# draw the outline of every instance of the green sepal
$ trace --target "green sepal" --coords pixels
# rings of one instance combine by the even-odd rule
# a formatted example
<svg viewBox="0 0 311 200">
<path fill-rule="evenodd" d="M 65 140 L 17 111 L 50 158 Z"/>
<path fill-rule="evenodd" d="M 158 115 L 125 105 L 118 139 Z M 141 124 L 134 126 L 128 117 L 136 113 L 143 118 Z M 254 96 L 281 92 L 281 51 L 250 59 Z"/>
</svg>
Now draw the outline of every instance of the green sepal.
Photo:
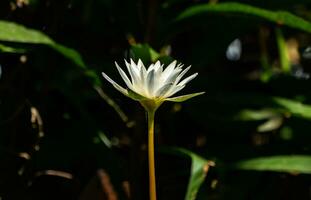
<svg viewBox="0 0 311 200">
<path fill-rule="evenodd" d="M 143 101 L 149 99 L 145 97 L 129 89 L 127 89 L 128 95 L 126 95 L 134 100 L 139 101 Z"/>
<path fill-rule="evenodd" d="M 182 102 L 194 97 L 200 95 L 204 94 L 206 92 L 197 92 L 199 93 L 194 93 L 180 96 L 169 98 L 164 99 L 167 101 L 178 102 Z"/>
</svg>

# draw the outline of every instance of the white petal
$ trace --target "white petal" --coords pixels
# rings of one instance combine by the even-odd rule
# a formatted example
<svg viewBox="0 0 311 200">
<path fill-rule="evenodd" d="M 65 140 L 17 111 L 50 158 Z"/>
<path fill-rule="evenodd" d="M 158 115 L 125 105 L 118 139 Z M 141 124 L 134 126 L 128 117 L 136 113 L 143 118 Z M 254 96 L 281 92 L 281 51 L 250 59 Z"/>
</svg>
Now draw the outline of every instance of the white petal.
<svg viewBox="0 0 311 200">
<path fill-rule="evenodd" d="M 138 75 L 135 71 L 135 67 L 134 67 L 125 60 L 125 63 L 126 65 L 131 78 L 133 87 L 134 88 L 133 90 L 138 86 L 140 82 L 140 77 L 139 79 L 140 75 L 138 71 Z M 131 62 L 133 62 L 132 59 Z M 137 92 L 136 89 L 135 92 Z"/>
<path fill-rule="evenodd" d="M 130 65 L 125 58 L 124 61 L 127 67 L 131 66 Z"/>
<path fill-rule="evenodd" d="M 125 95 L 128 96 L 128 94 L 127 90 L 119 85 L 108 76 L 103 72 L 102 73 L 103 77 L 108 81 L 119 91 Z"/>
<path fill-rule="evenodd" d="M 148 89 L 146 85 L 147 83 L 147 72 L 144 66 L 142 64 L 140 71 L 140 80 L 139 84 L 141 93 L 141 95 L 146 96 L 148 95 Z"/>
<path fill-rule="evenodd" d="M 178 85 L 184 85 L 193 79 L 199 74 L 197 73 L 194 74 L 181 81 Z"/>
<path fill-rule="evenodd" d="M 159 69 L 161 65 L 160 61 L 158 61 L 154 64 L 154 69 L 156 73 Z"/>
<path fill-rule="evenodd" d="M 148 73 L 152 70 L 154 69 L 154 64 L 152 64 L 148 67 L 147 72 Z"/>
<path fill-rule="evenodd" d="M 147 72 L 144 66 L 142 66 L 140 72 L 140 76 L 139 74 L 140 77 L 140 81 L 141 85 L 145 85 L 146 81 Z"/>
<path fill-rule="evenodd" d="M 154 93 L 154 82 L 155 84 L 154 77 L 155 73 L 153 69 L 152 71 L 149 72 L 147 76 L 147 86 L 148 90 L 147 88 L 150 97 L 152 97 Z"/>
<path fill-rule="evenodd" d="M 176 68 L 182 68 L 184 66 L 181 62 L 180 64 L 178 64 Z"/>
<path fill-rule="evenodd" d="M 163 69 L 163 65 L 162 65 L 157 69 L 159 70 L 155 71 L 155 90 L 156 90 L 162 87 L 165 83 L 166 82 L 163 82 L 161 77 Z"/>
<path fill-rule="evenodd" d="M 186 86 L 184 85 L 176 85 L 178 86 L 173 86 L 170 91 L 165 94 L 164 97 L 164 98 L 169 97 L 173 95 L 181 90 Z"/>
<path fill-rule="evenodd" d="M 115 64 L 122 78 L 126 84 L 128 88 L 131 88 L 129 89 L 133 90 L 133 86 L 131 82 L 128 78 L 126 74 L 120 67 L 117 63 L 116 61 Z"/>
<path fill-rule="evenodd" d="M 176 59 L 175 61 L 174 61 L 166 67 L 166 68 L 163 72 L 161 76 L 162 78 L 162 80 L 166 80 L 168 76 L 172 73 L 177 63 Z"/>
<path fill-rule="evenodd" d="M 142 70 L 146 71 L 146 69 L 142 61 L 141 60 L 140 58 L 138 61 L 138 64 L 136 65 L 140 66 L 140 72 Z"/>
<path fill-rule="evenodd" d="M 191 67 L 190 65 L 189 67 L 188 67 L 182 71 L 176 79 L 176 83 L 175 81 L 176 85 L 181 79 L 189 70 Z"/>
<path fill-rule="evenodd" d="M 165 93 L 166 93 L 170 90 L 173 85 L 173 83 L 169 83 L 167 84 L 166 84 L 156 91 L 155 96 L 158 97 L 163 97 Z"/>
<path fill-rule="evenodd" d="M 130 66 L 129 67 L 133 70 L 131 71 L 135 72 L 135 75 L 138 76 L 139 75 L 139 71 L 138 67 L 132 59 L 130 59 Z"/>
<path fill-rule="evenodd" d="M 165 83 L 171 83 L 169 82 L 175 83 L 175 81 L 179 75 L 179 73 L 180 73 L 182 69 L 180 68 L 175 69 L 169 76 L 168 76 L 166 80 L 162 80 L 164 79 L 161 80 Z"/>
<path fill-rule="evenodd" d="M 135 68 L 137 68 L 136 63 L 132 60 L 134 59 L 130 59 L 130 65 Z"/>
</svg>

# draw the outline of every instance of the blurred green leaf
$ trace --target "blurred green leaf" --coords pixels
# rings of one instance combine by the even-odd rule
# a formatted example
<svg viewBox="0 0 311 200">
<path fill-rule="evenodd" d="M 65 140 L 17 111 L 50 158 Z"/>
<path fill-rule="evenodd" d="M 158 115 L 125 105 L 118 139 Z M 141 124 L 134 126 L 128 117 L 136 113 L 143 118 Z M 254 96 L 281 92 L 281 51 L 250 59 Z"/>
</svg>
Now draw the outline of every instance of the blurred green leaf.
<svg viewBox="0 0 311 200">
<path fill-rule="evenodd" d="M 188 150 L 180 148 L 175 148 L 174 151 L 190 157 L 192 162 L 191 167 L 191 173 L 187 189 L 185 200 L 195 200 L 200 187 L 204 181 L 208 171 L 209 167 L 209 161 Z"/>
<path fill-rule="evenodd" d="M 246 109 L 244 110 L 243 110 L 239 113 L 238 114 L 235 118 L 238 120 L 248 121 L 252 121 L 255 120 L 255 121 L 259 120 L 263 120 L 268 119 L 276 116 L 280 114 L 277 111 L 270 109 L 254 110 Z"/>
<path fill-rule="evenodd" d="M 62 45 L 58 44 L 54 41 L 48 36 L 41 32 L 33 29 L 27 28 L 22 25 L 13 22 L 5 21 L 1 21 L 0 19 L 0 40 L 2 41 L 19 43 L 36 44 L 40 44 L 47 45 L 54 49 L 60 53 L 65 57 L 69 59 L 75 63 L 77 65 L 83 68 L 86 68 L 86 66 L 82 59 L 82 58 L 78 52 L 73 49 L 66 47 Z"/>
<path fill-rule="evenodd" d="M 260 98 L 261 103 L 259 102 L 258 101 L 258 105 L 267 107 L 271 107 L 272 108 L 267 108 L 260 110 L 256 110 L 244 109 L 238 113 L 235 119 L 239 120 L 243 120 L 247 121 L 252 120 L 261 120 L 270 119 L 274 117 L 278 117 L 281 114 L 286 115 L 291 114 L 295 116 L 310 120 L 311 120 L 311 105 L 301 103 L 301 102 L 294 100 L 284 98 L 280 97 L 265 97 L 261 96 L 263 97 L 257 97 L 255 98 Z M 276 104 L 279 107 L 275 107 Z M 246 103 L 247 101 L 243 102 Z"/>
<path fill-rule="evenodd" d="M 0 45 L 0 52 L 11 53 L 25 53 L 26 51 L 25 49 L 19 48 L 15 48 L 1 44 Z"/>
<path fill-rule="evenodd" d="M 280 128 L 283 123 L 283 118 L 281 117 L 272 117 L 272 118 L 262 124 L 257 127 L 257 131 L 260 132 L 267 132 L 275 130 L 279 128 Z"/>
<path fill-rule="evenodd" d="M 96 144 L 102 143 L 103 144 L 107 147 L 110 148 L 112 147 L 112 143 L 110 139 L 108 138 L 106 134 L 101 131 L 98 132 L 96 137 L 94 137 L 93 142 Z"/>
<path fill-rule="evenodd" d="M 282 138 L 284 140 L 291 140 L 293 137 L 293 130 L 292 128 L 288 126 L 285 126 L 281 128 L 280 131 L 280 138 Z"/>
<path fill-rule="evenodd" d="M 256 7 L 249 5 L 240 3 L 232 2 L 227 3 L 207 4 L 202 4 L 193 6 L 188 8 L 176 17 L 176 21 L 179 21 L 204 14 L 217 13 L 222 13 L 235 14 L 248 15 L 258 17 L 275 23 L 281 25 L 285 25 L 290 27 L 308 32 L 311 32 L 311 23 L 307 21 L 302 18 L 288 12 L 284 11 L 273 11 Z"/>
<path fill-rule="evenodd" d="M 260 132 L 265 132 L 274 130 L 280 128 L 280 127 L 283 123 L 283 117 L 280 111 L 271 109 L 254 110 L 250 110 L 246 109 L 244 110 L 242 110 L 235 118 L 236 120 L 249 121 L 255 121 L 266 120 L 266 121 L 257 127 L 257 131 Z"/>
<path fill-rule="evenodd" d="M 273 100 L 276 103 L 281 106 L 285 109 L 292 114 L 297 116 L 300 117 L 311 120 L 311 105 L 302 104 L 301 102 L 296 101 L 288 99 L 278 97 L 274 97 Z"/>
<path fill-rule="evenodd" d="M 281 29 L 280 28 L 276 28 L 275 31 L 278 48 L 280 64 L 281 68 L 282 69 L 284 73 L 289 73 L 291 70 L 291 65 L 289 60 L 288 55 L 287 49 L 286 42 Z"/>
<path fill-rule="evenodd" d="M 144 63 L 153 62 L 157 61 L 159 59 L 160 55 L 160 54 L 153 49 L 147 44 L 133 44 L 130 51 L 132 57 L 136 60 L 141 59 Z"/>
<path fill-rule="evenodd" d="M 75 50 L 71 48 L 66 47 L 66 46 L 59 44 L 55 43 L 50 46 L 54 49 L 63 55 L 67 58 L 71 60 L 78 66 L 84 69 L 86 69 L 86 66 L 80 54 Z"/>
<path fill-rule="evenodd" d="M 89 69 L 84 62 L 81 56 L 77 51 L 73 49 L 57 43 L 48 36 L 41 32 L 33 29 L 27 28 L 22 25 L 7 21 L 0 21 L 0 41 L 1 41 L 30 44 L 38 44 L 47 45 L 61 54 L 66 58 L 72 61 L 76 66 L 80 67 L 83 71 L 85 76 L 86 76 L 90 79 L 95 90 L 99 90 L 98 86 L 101 86 L 100 76 L 93 70 Z M 124 114 L 117 104 L 107 95 L 102 91 L 99 92 L 101 97 L 105 97 L 104 99 L 109 105 L 113 107 L 118 114 L 123 116 Z M 13 50 L 6 47 L 5 50 Z M 123 119 L 125 118 L 121 117 Z"/>
<path fill-rule="evenodd" d="M 311 174 L 311 156 L 299 155 L 283 155 L 281 156 L 276 156 L 264 157 L 256 158 L 239 162 L 236 165 L 237 168 L 243 170 L 248 170 L 269 171 L 281 172 L 296 173 Z"/>
<path fill-rule="evenodd" d="M 17 24 L 13 22 L 5 21 L 0 20 L 0 30 L 1 28 L 0 36 L 0 40 L 4 41 L 13 42 L 25 43 L 40 44 L 46 44 L 50 45 L 55 43 L 52 39 L 43 33 L 39 31 L 32 29 L 27 28 L 21 25 Z"/>
</svg>

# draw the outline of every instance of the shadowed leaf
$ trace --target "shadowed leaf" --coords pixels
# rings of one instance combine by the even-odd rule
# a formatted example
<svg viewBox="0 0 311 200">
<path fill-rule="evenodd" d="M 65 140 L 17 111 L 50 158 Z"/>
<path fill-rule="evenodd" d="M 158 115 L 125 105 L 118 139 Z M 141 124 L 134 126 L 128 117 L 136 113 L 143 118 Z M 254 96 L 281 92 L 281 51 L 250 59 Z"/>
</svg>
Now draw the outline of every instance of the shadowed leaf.
<svg viewBox="0 0 311 200">
<path fill-rule="evenodd" d="M 1 44 L 0 45 L 0 52 L 11 53 L 25 53 L 26 51 L 25 49 L 19 48 L 15 48 Z"/>
<path fill-rule="evenodd" d="M 204 181 L 208 171 L 209 167 L 212 166 L 213 162 L 209 161 L 194 153 L 188 150 L 180 148 L 174 148 L 173 151 L 179 154 L 181 154 L 187 156 L 191 158 L 191 171 L 187 189 L 185 200 L 195 200 L 198 192 L 201 186 Z"/>
<path fill-rule="evenodd" d="M 14 23 L 15 22 L 1 21 L 0 19 L 0 40 L 2 41 L 20 43 L 34 44 L 38 44 L 47 45 L 54 49 L 60 53 L 65 57 L 69 59 L 77 65 L 83 68 L 86 68 L 86 66 L 82 59 L 82 58 L 78 52 L 73 49 L 67 47 L 62 45 L 58 44 L 54 41 L 48 36 L 41 32 L 33 29 L 27 28 L 22 25 Z"/>
<path fill-rule="evenodd" d="M 303 104 L 297 101 L 292 100 L 278 97 L 274 97 L 273 100 L 273 101 L 287 110 L 294 115 L 296 115 L 296 116 L 311 120 L 311 106 L 309 105 Z"/>
<path fill-rule="evenodd" d="M 236 164 L 236 168 L 243 170 L 248 170 L 269 171 L 281 172 L 296 173 L 311 174 L 311 156 L 299 155 L 284 155 L 282 156 L 278 156 L 264 157 L 256 158 L 239 162 Z"/>
<path fill-rule="evenodd" d="M 191 17 L 198 16 L 203 14 L 220 13 L 236 14 L 241 15 L 246 15 L 258 17 L 269 21 L 277 24 L 284 25 L 307 32 L 311 32 L 311 23 L 295 15 L 285 11 L 276 11 L 264 9 L 245 4 L 232 2 L 226 3 L 208 4 L 204 4 L 193 6 L 188 8 L 184 11 L 178 16 L 177 15 L 176 21 L 187 19 Z"/>
</svg>

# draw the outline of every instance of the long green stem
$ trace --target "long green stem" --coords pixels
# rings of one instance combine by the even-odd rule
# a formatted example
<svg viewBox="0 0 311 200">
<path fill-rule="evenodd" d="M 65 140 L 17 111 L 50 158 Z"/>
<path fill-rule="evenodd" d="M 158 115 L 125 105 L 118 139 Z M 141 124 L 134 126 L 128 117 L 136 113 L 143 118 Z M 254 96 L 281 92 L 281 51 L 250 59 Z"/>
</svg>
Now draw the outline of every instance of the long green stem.
<svg viewBox="0 0 311 200">
<path fill-rule="evenodd" d="M 155 111 L 147 111 L 148 115 L 148 151 L 149 169 L 149 190 L 150 200 L 156 200 L 156 190 L 155 171 L 155 166 L 154 147 L 154 121 Z"/>
</svg>

